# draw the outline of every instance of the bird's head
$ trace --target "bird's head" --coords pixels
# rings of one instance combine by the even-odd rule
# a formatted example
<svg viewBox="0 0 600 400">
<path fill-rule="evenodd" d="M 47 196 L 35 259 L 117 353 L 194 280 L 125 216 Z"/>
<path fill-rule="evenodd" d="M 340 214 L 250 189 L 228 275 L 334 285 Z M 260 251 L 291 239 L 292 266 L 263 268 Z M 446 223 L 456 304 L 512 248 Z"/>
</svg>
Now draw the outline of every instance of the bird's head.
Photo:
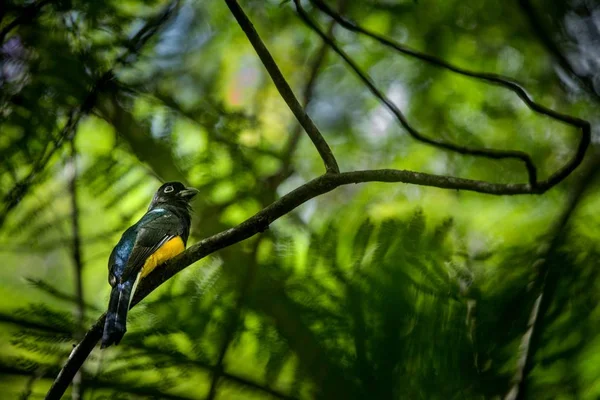
<svg viewBox="0 0 600 400">
<path fill-rule="evenodd" d="M 188 205 L 189 203 L 199 191 L 196 188 L 188 187 L 179 182 L 167 182 L 160 187 L 155 194 L 150 204 L 149 209 L 151 209 L 164 204 L 177 205 Z"/>
</svg>

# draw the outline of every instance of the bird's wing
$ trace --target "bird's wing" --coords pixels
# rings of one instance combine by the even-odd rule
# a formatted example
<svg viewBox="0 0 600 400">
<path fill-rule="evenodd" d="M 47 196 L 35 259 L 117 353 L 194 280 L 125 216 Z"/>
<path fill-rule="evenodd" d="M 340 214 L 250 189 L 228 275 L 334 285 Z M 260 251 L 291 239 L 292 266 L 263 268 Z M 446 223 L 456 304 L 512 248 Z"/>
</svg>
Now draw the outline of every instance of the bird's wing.
<svg viewBox="0 0 600 400">
<path fill-rule="evenodd" d="M 121 280 L 125 281 L 133 274 L 137 274 L 145 264 L 146 260 L 164 244 L 172 238 L 179 236 L 183 233 L 183 227 L 178 217 L 169 211 L 158 215 L 148 215 L 148 219 L 143 218 L 140 222 L 140 227 L 137 234 L 135 243 L 131 252 L 126 266 L 121 276 Z"/>
</svg>

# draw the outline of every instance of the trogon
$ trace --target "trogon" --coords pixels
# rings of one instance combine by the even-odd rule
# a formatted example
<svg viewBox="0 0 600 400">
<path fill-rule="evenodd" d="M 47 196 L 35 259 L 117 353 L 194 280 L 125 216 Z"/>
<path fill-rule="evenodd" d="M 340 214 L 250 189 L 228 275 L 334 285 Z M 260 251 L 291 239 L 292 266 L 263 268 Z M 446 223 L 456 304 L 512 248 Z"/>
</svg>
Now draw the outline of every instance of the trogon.
<svg viewBox="0 0 600 400">
<path fill-rule="evenodd" d="M 146 212 L 139 221 L 125 231 L 109 257 L 109 282 L 112 287 L 103 333 L 101 348 L 105 348 L 113 344 L 118 344 L 126 331 L 126 319 L 132 293 L 137 281 L 145 277 L 157 266 L 180 253 L 185 249 L 190 230 L 191 216 L 190 200 L 198 193 L 197 189 L 186 187 L 181 182 L 169 182 L 162 185 L 155 194 Z"/>
</svg>

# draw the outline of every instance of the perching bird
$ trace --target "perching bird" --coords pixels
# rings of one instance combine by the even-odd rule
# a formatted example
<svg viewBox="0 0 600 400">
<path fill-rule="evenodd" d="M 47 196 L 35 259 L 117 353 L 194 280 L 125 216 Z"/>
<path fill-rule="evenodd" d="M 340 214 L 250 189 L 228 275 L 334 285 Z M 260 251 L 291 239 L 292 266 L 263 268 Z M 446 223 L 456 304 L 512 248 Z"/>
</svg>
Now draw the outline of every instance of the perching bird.
<svg viewBox="0 0 600 400">
<path fill-rule="evenodd" d="M 113 344 L 118 344 L 126 331 L 126 319 L 132 293 L 137 280 L 145 277 L 157 266 L 182 252 L 185 248 L 189 234 L 191 218 L 189 201 L 198 193 L 197 189 L 185 187 L 181 182 L 169 182 L 162 185 L 155 194 L 145 215 L 135 224 L 126 230 L 112 252 L 109 259 L 109 282 L 112 287 L 103 333 L 101 348 L 105 348 Z"/>
</svg>

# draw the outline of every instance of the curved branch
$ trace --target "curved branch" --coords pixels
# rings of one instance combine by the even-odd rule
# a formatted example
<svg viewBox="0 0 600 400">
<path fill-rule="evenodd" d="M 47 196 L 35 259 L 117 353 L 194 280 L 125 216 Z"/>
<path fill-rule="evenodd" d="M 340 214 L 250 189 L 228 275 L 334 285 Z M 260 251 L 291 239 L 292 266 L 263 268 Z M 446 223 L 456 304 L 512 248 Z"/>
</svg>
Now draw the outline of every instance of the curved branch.
<svg viewBox="0 0 600 400">
<path fill-rule="evenodd" d="M 310 138 L 320 155 L 325 165 L 327 173 L 338 173 L 339 169 L 337 162 L 329 146 L 312 120 L 306 113 L 304 109 L 295 96 L 291 88 L 285 79 L 271 55 L 259 36 L 253 25 L 235 0 L 224 0 L 255 50 L 274 83 L 278 91 L 298 121 L 302 126 Z"/>
<path fill-rule="evenodd" d="M 165 263 L 161 268 L 156 268 L 140 283 L 132 300 L 131 307 L 136 305 L 162 284 L 187 267 L 209 255 L 219 250 L 242 241 L 268 229 L 271 223 L 278 219 L 309 200 L 331 191 L 340 186 L 368 182 L 406 183 L 448 189 L 464 190 L 497 195 L 540 194 L 552 186 L 548 182 L 540 184 L 536 189 L 526 184 L 497 184 L 474 180 L 436 175 L 403 170 L 383 169 L 346 172 L 336 174 L 326 173 L 308 182 L 282 197 L 237 226 L 226 230 L 198 242 L 179 255 Z M 46 396 L 47 400 L 60 398 L 76 373 L 101 337 L 105 314 L 90 328 L 81 343 L 75 347 L 69 358 Z M 546 188 L 540 191 L 540 187 Z"/>
<path fill-rule="evenodd" d="M 498 159 L 512 158 L 520 160 L 524 162 L 529 175 L 529 183 L 534 187 L 537 182 L 537 170 L 530 156 L 524 152 L 518 151 L 510 151 L 491 149 L 476 149 L 458 145 L 441 140 L 427 137 L 420 133 L 417 129 L 412 126 L 399 108 L 381 91 L 376 86 L 371 77 L 358 66 L 350 56 L 337 45 L 335 39 L 327 36 L 314 20 L 312 20 L 301 4 L 300 0 L 294 0 L 298 13 L 304 22 L 322 38 L 346 63 L 356 74 L 376 98 L 380 100 L 396 118 L 401 125 L 412 137 L 419 141 L 436 147 L 466 155 L 482 156 L 487 158 Z"/>
<path fill-rule="evenodd" d="M 506 77 L 497 74 L 476 72 L 452 64 L 444 60 L 428 54 L 420 52 L 367 29 L 353 22 L 337 13 L 321 0 L 310 0 L 321 10 L 337 22 L 343 27 L 351 31 L 368 36 L 386 46 L 396 50 L 401 53 L 418 59 L 433 65 L 461 75 L 479 80 L 505 88 L 513 92 L 533 111 L 573 126 L 581 128 L 588 124 L 587 122 L 578 118 L 565 114 L 557 112 L 549 108 L 535 102 L 532 98 L 522 86 Z"/>
<path fill-rule="evenodd" d="M 591 139 L 591 130 L 590 125 L 587 121 L 555 111 L 535 102 L 523 87 L 517 83 L 497 74 L 475 72 L 456 66 L 436 57 L 420 52 L 360 26 L 337 13 L 321 0 L 310 0 L 317 7 L 345 28 L 351 31 L 368 36 L 386 46 L 394 49 L 403 54 L 414 57 L 438 67 L 443 68 L 461 75 L 473 78 L 511 90 L 534 112 L 575 127 L 581 130 L 582 136 L 574 157 L 564 166 L 553 174 L 550 179 L 558 182 L 570 174 L 582 161 Z M 491 149 L 475 149 L 464 147 L 425 137 L 409 124 L 402 112 L 382 93 L 377 89 L 368 75 L 361 71 L 354 61 L 330 38 L 326 36 L 301 6 L 300 0 L 294 0 L 298 12 L 302 19 L 328 43 L 347 63 L 377 98 L 382 101 L 395 116 L 406 130 L 416 139 L 435 146 L 460 153 L 496 159 L 511 158 L 518 159 L 524 162 L 528 172 L 530 185 L 535 188 L 538 184 L 536 168 L 530 156 L 526 153 L 519 151 L 503 151 Z"/>
<path fill-rule="evenodd" d="M 430 174 L 404 170 L 386 169 L 378 170 L 363 170 L 322 175 L 308 182 L 285 195 L 239 225 L 205 239 L 192 246 L 182 253 L 165 264 L 163 268 L 157 268 L 144 279 L 139 285 L 131 302 L 134 306 L 164 282 L 188 266 L 216 251 L 242 241 L 268 229 L 271 223 L 309 200 L 329 192 L 340 186 L 367 182 L 406 183 L 447 189 L 464 190 L 496 195 L 541 194 L 551 187 L 546 181 L 541 183 L 537 188 L 532 188 L 527 184 L 498 184 L 475 180 Z"/>
</svg>

